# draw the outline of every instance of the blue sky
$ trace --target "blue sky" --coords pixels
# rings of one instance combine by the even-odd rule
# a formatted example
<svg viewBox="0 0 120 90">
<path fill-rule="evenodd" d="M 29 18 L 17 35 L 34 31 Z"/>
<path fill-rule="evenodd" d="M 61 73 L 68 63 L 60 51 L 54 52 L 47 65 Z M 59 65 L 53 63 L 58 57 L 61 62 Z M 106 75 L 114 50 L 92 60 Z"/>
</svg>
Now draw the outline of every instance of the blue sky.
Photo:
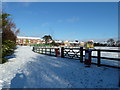
<svg viewBox="0 0 120 90">
<path fill-rule="evenodd" d="M 18 29 L 19 27 L 21 32 L 19 36 L 37 36 L 41 37 L 45 35 L 45 34 L 49 34 L 53 36 L 54 39 L 65 40 L 77 40 L 75 39 L 82 40 L 86 40 L 90 39 L 97 40 L 104 40 L 110 38 L 117 38 L 118 36 L 118 9 L 117 2 L 13 2 L 9 3 L 5 2 L 3 4 L 3 8 L 5 12 L 12 14 L 13 21 L 16 23 Z"/>
</svg>

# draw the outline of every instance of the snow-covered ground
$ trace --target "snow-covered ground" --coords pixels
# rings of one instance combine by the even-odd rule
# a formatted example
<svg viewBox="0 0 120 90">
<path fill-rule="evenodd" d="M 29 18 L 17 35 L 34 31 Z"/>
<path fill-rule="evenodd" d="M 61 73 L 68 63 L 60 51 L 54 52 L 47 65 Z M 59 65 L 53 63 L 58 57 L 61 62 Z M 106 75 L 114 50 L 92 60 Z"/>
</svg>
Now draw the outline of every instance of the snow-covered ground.
<svg viewBox="0 0 120 90">
<path fill-rule="evenodd" d="M 18 49 L 16 49 L 15 54 L 8 60 L 10 61 L 4 64 L 0 64 L 0 88 L 118 88 L 118 79 L 119 81 L 118 69 L 111 68 L 100 66 L 102 67 L 98 67 L 95 65 L 91 65 L 91 67 L 90 68 L 86 68 L 83 63 L 80 63 L 79 60 L 74 60 L 65 58 L 55 57 L 44 55 L 39 54 L 32 52 L 32 48 L 27 46 L 21 46 L 23 47 L 18 47 Z"/>
</svg>

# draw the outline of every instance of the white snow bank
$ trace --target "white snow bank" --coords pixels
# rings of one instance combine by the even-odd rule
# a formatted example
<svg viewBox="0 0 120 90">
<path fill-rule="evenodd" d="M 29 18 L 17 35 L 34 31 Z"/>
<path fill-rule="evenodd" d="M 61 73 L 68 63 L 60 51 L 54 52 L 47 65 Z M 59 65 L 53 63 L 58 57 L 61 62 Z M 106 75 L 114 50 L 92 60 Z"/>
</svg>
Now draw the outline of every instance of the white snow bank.
<svg viewBox="0 0 120 90">
<path fill-rule="evenodd" d="M 34 60 L 30 58 L 34 57 L 34 55 L 37 55 L 35 53 L 31 51 L 30 47 L 25 46 L 23 47 L 17 47 L 19 48 L 15 50 L 15 54 L 13 55 L 14 57 L 9 59 L 9 62 L 3 63 L 5 64 L 0 64 L 0 81 L 1 79 L 4 83 L 3 82 L 3 87 L 9 87 L 9 85 L 12 79 L 15 77 L 16 73 L 20 72 L 22 67 L 25 66 L 23 65 L 27 63 L 26 62 Z M 0 87 L 1 89 L 1 84 Z"/>
</svg>

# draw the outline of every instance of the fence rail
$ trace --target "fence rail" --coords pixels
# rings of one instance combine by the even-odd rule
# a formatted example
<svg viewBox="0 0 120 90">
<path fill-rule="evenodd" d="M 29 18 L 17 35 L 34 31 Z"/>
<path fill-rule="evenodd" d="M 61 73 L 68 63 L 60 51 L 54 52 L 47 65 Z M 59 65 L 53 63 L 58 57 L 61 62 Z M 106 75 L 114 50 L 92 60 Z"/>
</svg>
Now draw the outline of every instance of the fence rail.
<svg viewBox="0 0 120 90">
<path fill-rule="evenodd" d="M 57 49 L 59 53 L 59 48 L 52 48 L 40 47 L 33 47 L 33 51 L 37 53 L 48 55 L 52 56 L 56 56 L 55 50 Z"/>
<path fill-rule="evenodd" d="M 73 59 L 80 60 L 80 62 L 84 62 L 83 57 L 84 59 L 85 55 L 83 55 L 83 52 L 86 50 L 82 48 L 84 47 L 76 48 L 65 48 L 63 47 L 59 48 L 55 48 L 41 47 L 33 47 L 33 51 L 38 53 L 52 56 L 59 56 L 63 58 L 68 58 Z M 120 58 L 116 58 L 104 57 L 101 56 L 101 52 L 114 52 L 120 54 L 120 50 L 110 50 L 98 49 L 94 49 L 91 51 L 97 51 L 97 56 L 90 56 L 93 58 L 97 58 L 97 63 L 92 62 L 92 64 L 96 64 L 98 66 L 105 66 L 109 67 L 118 68 L 120 69 L 119 63 L 117 66 L 109 65 L 101 64 L 101 59 L 110 60 L 116 61 L 120 61 Z"/>
</svg>

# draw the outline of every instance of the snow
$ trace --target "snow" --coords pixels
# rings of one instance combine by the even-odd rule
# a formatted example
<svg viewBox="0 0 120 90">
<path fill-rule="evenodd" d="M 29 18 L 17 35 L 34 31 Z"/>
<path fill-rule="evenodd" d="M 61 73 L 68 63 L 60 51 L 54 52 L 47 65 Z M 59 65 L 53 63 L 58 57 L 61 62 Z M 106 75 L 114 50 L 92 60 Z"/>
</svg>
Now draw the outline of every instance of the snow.
<svg viewBox="0 0 120 90">
<path fill-rule="evenodd" d="M 104 49 L 109 50 L 107 49 L 112 50 L 118 50 L 120 48 L 116 47 L 95 47 L 95 49 Z"/>
<path fill-rule="evenodd" d="M 36 53 L 35 54 L 32 50 L 32 47 L 26 46 L 19 46 L 15 51 L 14 56 L 13 54 L 10 58 L 9 56 L 9 62 L 2 64 L 0 64 L 0 89 L 3 88 L 118 88 L 118 74 L 119 70 L 114 68 L 105 67 L 101 66 L 102 67 L 98 67 L 95 65 L 91 65 L 91 67 L 90 68 L 86 68 L 84 64 L 79 62 L 79 60 L 76 60 L 64 58 L 49 56 Z"/>
</svg>

